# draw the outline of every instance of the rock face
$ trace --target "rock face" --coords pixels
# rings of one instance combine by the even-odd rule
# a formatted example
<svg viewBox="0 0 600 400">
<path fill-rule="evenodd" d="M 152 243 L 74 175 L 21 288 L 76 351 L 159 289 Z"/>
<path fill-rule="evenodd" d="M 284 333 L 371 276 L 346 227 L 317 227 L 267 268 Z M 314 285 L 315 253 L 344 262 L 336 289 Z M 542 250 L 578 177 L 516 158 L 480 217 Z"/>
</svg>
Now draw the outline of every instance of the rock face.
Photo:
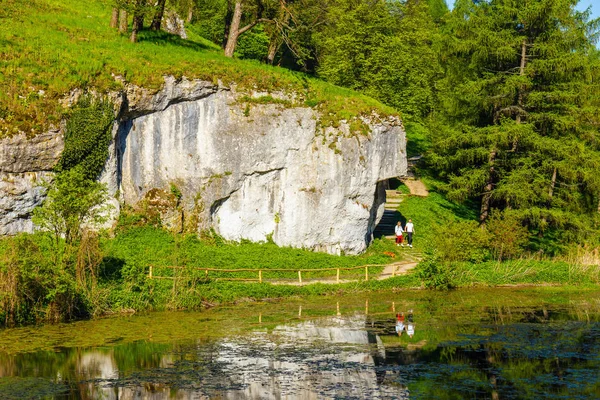
<svg viewBox="0 0 600 400">
<path fill-rule="evenodd" d="M 112 195 L 119 193 L 121 203 L 133 205 L 151 201 L 161 189 L 163 199 L 177 197 L 175 211 L 161 212 L 162 222 L 176 230 L 202 231 L 211 228 L 226 239 L 260 241 L 272 239 L 277 245 L 299 247 L 329 252 L 354 254 L 365 251 L 376 223 L 383 212 L 385 180 L 406 174 L 405 134 L 400 121 L 394 117 L 381 121 L 375 116 L 363 121 L 371 128 L 368 136 L 351 132 L 348 124 L 342 123 L 339 128 L 319 129 L 319 116 L 313 109 L 249 101 L 234 90 L 220 88 L 207 82 L 167 79 L 163 90 L 155 94 L 131 86 L 118 98 L 123 102 L 118 120 L 113 130 L 114 142 L 101 180 L 107 184 Z M 36 169 L 24 165 L 7 172 L 41 171 L 56 161 L 61 147 L 39 146 L 43 154 L 52 154 L 42 166 L 31 160 Z M 32 229 L 30 225 L 18 225 L 3 207 L 1 225 L 3 234 Z M 24 210 L 41 199 L 41 193 L 32 193 L 36 181 L 32 178 L 23 186 L 21 198 L 31 199 L 19 209 Z M 10 159 L 2 143 L 1 164 L 21 164 Z M 11 202 L 16 205 L 18 195 Z"/>
<path fill-rule="evenodd" d="M 53 175 L 51 170 L 60 156 L 64 146 L 61 130 L 53 130 L 30 139 L 23 135 L 19 135 L 9 138 L 0 141 L 0 235 L 14 234 L 20 232 L 30 232 L 34 229 L 30 218 L 32 210 L 43 201 L 45 192 L 42 183 L 51 180 Z"/>
</svg>

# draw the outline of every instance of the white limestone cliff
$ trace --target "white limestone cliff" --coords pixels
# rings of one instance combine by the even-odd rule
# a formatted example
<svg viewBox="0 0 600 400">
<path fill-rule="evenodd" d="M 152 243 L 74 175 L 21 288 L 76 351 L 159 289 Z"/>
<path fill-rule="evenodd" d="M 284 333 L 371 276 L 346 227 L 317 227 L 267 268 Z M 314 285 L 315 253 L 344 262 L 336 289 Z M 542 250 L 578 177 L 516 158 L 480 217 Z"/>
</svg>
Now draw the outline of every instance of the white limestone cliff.
<svg viewBox="0 0 600 400">
<path fill-rule="evenodd" d="M 270 237 L 276 244 L 336 253 L 356 254 L 365 250 L 376 223 L 383 212 L 384 180 L 406 174 L 405 133 L 399 118 L 381 119 L 374 115 L 363 120 L 371 130 L 368 135 L 351 132 L 348 123 L 341 123 L 339 128 L 320 129 L 319 115 L 314 109 L 280 104 L 261 104 L 244 101 L 241 93 L 202 81 L 177 80 L 167 77 L 163 90 L 155 94 L 133 86 L 113 97 L 121 105 L 113 133 L 114 139 L 105 169 L 100 179 L 107 184 L 112 196 L 118 194 L 120 203 L 135 205 L 143 201 L 154 201 L 160 192 L 167 209 L 172 190 L 181 192 L 181 198 L 171 202 L 171 210 L 161 210 L 164 224 L 176 230 L 185 229 L 199 231 L 211 228 L 228 240 L 266 241 Z M 32 177 L 25 183 L 0 185 L 0 233 L 9 234 L 33 229 L 27 216 L 44 196 Z M 56 145 L 39 150 L 45 157 L 30 157 L 18 168 L 9 168 L 18 162 L 9 158 L 11 140 L 0 141 L 0 170 L 4 184 L 9 173 L 47 173 L 53 164 L 49 160 L 39 165 L 33 159 L 51 158 L 56 161 L 62 148 L 61 132 L 48 133 Z"/>
</svg>

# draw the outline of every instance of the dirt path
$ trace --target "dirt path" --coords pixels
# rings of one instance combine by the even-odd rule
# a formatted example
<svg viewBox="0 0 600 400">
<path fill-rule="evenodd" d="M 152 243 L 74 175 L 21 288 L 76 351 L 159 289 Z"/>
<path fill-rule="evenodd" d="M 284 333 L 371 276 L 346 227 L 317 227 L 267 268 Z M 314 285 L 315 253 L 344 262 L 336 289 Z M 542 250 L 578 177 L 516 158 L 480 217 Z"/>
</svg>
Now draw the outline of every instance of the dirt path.
<svg viewBox="0 0 600 400">
<path fill-rule="evenodd" d="M 419 262 L 404 260 L 406 261 L 402 261 L 387 265 L 377 279 L 382 280 L 387 279 L 394 276 L 402 275 L 406 274 L 417 266 Z"/>
<path fill-rule="evenodd" d="M 409 178 L 403 178 L 401 181 L 409 188 L 411 196 L 412 195 L 424 197 L 428 196 L 429 193 L 426 187 L 423 183 L 423 182 L 417 179 L 408 177 Z"/>
<path fill-rule="evenodd" d="M 384 270 L 378 275 L 370 275 L 370 280 L 376 279 L 377 280 L 384 280 L 396 276 L 407 274 L 417 266 L 421 259 L 420 253 L 412 253 L 412 251 L 407 249 L 406 256 L 407 259 L 389 264 L 384 265 Z M 318 283 L 329 284 L 356 282 L 361 279 L 341 279 L 338 281 L 334 278 L 325 278 L 323 279 L 305 279 L 301 284 L 298 280 L 272 281 L 264 281 L 271 284 L 278 285 L 284 285 L 301 286 Z"/>
</svg>

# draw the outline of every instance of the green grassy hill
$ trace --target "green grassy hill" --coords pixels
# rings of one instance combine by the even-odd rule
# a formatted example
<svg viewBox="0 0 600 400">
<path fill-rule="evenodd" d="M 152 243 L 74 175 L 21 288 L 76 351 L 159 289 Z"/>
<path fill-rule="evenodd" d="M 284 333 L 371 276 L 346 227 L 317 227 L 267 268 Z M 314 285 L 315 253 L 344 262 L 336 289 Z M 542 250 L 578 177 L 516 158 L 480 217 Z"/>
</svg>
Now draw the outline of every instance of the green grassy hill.
<svg viewBox="0 0 600 400">
<path fill-rule="evenodd" d="M 109 27 L 111 4 L 110 0 L 3 0 L 0 9 L 0 137 L 23 131 L 32 136 L 59 122 L 64 112 L 59 100 L 75 88 L 88 88 L 103 92 L 120 89 L 123 85 L 115 80 L 115 76 L 122 76 L 127 82 L 151 89 L 160 89 L 164 75 L 202 79 L 227 85 L 234 84 L 243 89 L 296 91 L 304 105 L 319 108 L 329 123 L 376 111 L 381 115 L 396 114 L 394 110 L 370 98 L 323 82 L 299 73 L 250 61 L 235 60 L 224 57 L 218 47 L 189 31 L 190 39 L 184 40 L 170 34 L 141 31 L 139 43 L 129 43 L 128 37 Z"/>
</svg>

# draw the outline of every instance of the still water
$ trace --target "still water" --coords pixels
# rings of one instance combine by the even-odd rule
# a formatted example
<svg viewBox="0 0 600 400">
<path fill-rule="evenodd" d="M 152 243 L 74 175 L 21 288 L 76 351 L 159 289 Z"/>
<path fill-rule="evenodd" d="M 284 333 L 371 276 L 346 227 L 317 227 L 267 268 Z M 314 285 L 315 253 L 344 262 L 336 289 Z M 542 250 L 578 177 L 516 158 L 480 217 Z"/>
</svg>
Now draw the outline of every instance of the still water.
<svg viewBox="0 0 600 400">
<path fill-rule="evenodd" d="M 281 399 L 313 399 L 336 398 L 381 399 L 405 398 L 574 399 L 600 398 L 600 291 L 550 288 L 454 291 L 447 293 L 406 291 L 261 303 L 248 303 L 201 312 L 152 313 L 43 327 L 0 330 L 0 399 Z M 405 313 L 404 329 L 397 333 L 396 314 Z"/>
</svg>

